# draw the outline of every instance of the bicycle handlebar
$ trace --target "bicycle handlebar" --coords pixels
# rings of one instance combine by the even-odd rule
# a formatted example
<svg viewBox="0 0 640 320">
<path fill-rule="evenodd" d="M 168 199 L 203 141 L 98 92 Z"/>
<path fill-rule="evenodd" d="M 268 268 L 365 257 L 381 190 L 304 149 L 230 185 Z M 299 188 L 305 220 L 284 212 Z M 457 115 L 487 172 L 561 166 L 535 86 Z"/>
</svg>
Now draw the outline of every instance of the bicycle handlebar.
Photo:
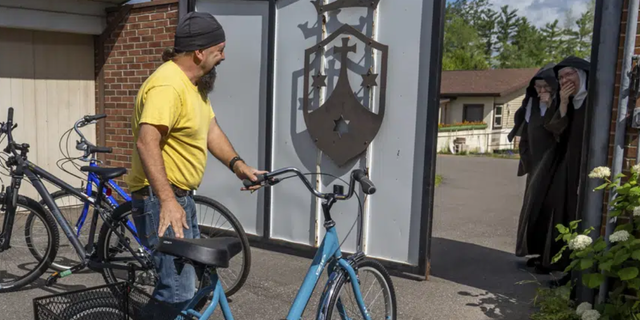
<svg viewBox="0 0 640 320">
<path fill-rule="evenodd" d="M 77 121 L 74 125 L 74 129 L 81 139 L 77 144 L 76 149 L 78 150 L 85 151 L 84 159 L 88 158 L 90 154 L 97 153 L 112 153 L 113 149 L 110 147 L 100 147 L 96 146 L 89 142 L 79 129 L 80 128 L 92 123 L 95 123 L 96 121 L 107 117 L 107 114 L 98 114 L 96 115 L 86 115 Z"/>
<path fill-rule="evenodd" d="M 90 123 L 90 122 L 99 120 L 107 117 L 107 115 L 105 114 L 99 114 L 95 115 L 87 115 L 83 118 L 86 123 Z"/>
<path fill-rule="evenodd" d="M 15 142 L 12 135 L 12 132 L 18 125 L 13 123 L 13 115 L 14 111 L 13 107 L 9 107 L 8 112 L 7 121 L 3 123 L 0 127 L 0 133 L 6 134 L 8 138 L 7 146 L 4 150 L 4 152 L 11 153 L 18 159 L 19 163 L 21 163 L 22 158 L 19 156 L 17 151 L 21 151 L 24 156 L 29 150 L 30 145 L 26 143 L 20 144 Z"/>
<path fill-rule="evenodd" d="M 296 167 L 289 167 L 276 170 L 272 172 L 256 175 L 257 180 L 254 182 L 247 179 L 243 180 L 243 185 L 248 188 L 252 186 L 258 185 L 264 182 L 269 185 L 274 185 L 280 182 L 276 177 L 286 173 L 295 173 L 302 181 L 309 191 L 317 197 L 325 199 L 334 198 L 341 200 L 346 200 L 352 197 L 355 187 L 355 183 L 356 181 L 360 183 L 363 191 L 366 194 L 372 194 L 376 192 L 376 188 L 372 181 L 367 177 L 365 171 L 361 169 L 356 169 L 351 172 L 349 185 L 349 189 L 346 195 L 340 195 L 332 193 L 323 193 L 315 189 L 304 175 Z"/>
<path fill-rule="evenodd" d="M 87 149 L 87 152 L 91 154 L 94 153 L 111 153 L 113 152 L 113 148 L 111 147 L 103 147 L 91 146 L 89 145 Z"/>
<path fill-rule="evenodd" d="M 376 192 L 376 188 L 372 181 L 368 178 L 363 170 L 355 170 L 354 173 L 354 179 L 360 183 L 364 193 L 367 194 L 372 194 Z"/>
</svg>

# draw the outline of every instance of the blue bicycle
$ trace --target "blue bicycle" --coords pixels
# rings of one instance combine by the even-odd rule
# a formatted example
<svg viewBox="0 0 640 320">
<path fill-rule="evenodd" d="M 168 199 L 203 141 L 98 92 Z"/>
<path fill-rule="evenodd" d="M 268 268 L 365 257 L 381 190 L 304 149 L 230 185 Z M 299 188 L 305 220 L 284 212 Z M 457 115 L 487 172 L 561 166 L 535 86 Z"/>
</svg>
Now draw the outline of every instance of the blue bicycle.
<svg viewBox="0 0 640 320">
<path fill-rule="evenodd" d="M 287 315 L 286 320 L 300 320 L 310 300 L 313 291 L 325 269 L 328 273 L 328 279 L 323 290 L 315 317 L 319 320 L 341 319 L 396 320 L 397 308 L 395 292 L 390 276 L 384 267 L 375 260 L 366 259 L 361 249 L 361 237 L 358 237 L 356 253 L 345 258 L 340 250 L 341 245 L 330 211 L 335 201 L 350 199 L 354 194 L 355 181 L 359 182 L 365 195 L 373 194 L 377 189 L 367 177 L 365 171 L 358 169 L 352 171 L 348 191 L 345 195 L 343 185 L 333 185 L 333 193 L 322 193 L 315 189 L 297 168 L 285 168 L 259 176 L 257 183 L 270 187 L 290 177 L 299 177 L 314 195 L 324 200 L 322 204 L 326 233 L 320 245 Z M 211 284 L 199 290 L 191 300 L 181 309 L 176 309 L 152 298 L 130 284 L 131 280 L 107 287 L 100 287 L 34 299 L 36 309 L 47 309 L 48 301 L 66 301 L 64 310 L 59 313 L 63 319 L 91 320 L 96 319 L 130 319 L 137 320 L 148 319 L 161 320 L 196 319 L 203 320 L 210 319 L 219 306 L 225 320 L 234 319 L 217 272 L 229 266 L 229 260 L 240 252 L 242 246 L 237 239 L 228 238 L 202 239 L 179 239 L 162 237 L 158 247 L 158 251 L 176 256 L 176 265 L 179 271 L 186 263 L 194 266 L 198 279 L 209 278 Z M 214 297 L 204 309 L 197 307 L 212 292 Z M 255 185 L 250 181 L 244 181 L 245 186 Z M 282 178 L 277 177 L 288 173 L 294 173 Z M 374 284 L 368 285 L 368 280 L 373 280 Z M 360 225 L 363 217 L 358 215 Z"/>
<path fill-rule="evenodd" d="M 72 192 L 63 188 L 51 194 L 62 214 L 73 228 L 75 235 L 84 241 L 88 241 L 90 231 L 83 227 L 94 202 L 77 196 L 77 191 L 94 199 L 100 193 L 93 189 L 100 184 L 100 177 L 94 172 L 85 172 L 87 176 L 81 176 L 66 169 L 63 164 L 70 163 L 81 172 L 81 168 L 73 160 L 88 162 L 90 167 L 99 167 L 100 160 L 96 159 L 96 153 L 113 153 L 112 147 L 102 147 L 93 145 L 79 129 L 107 117 L 103 114 L 98 115 L 87 115 L 76 121 L 73 127 L 63 134 L 60 140 L 60 152 L 65 156 L 56 163 L 61 170 L 83 181 L 83 186 Z M 202 238 L 213 238 L 221 236 L 229 236 L 238 237 L 242 245 L 242 254 L 235 259 L 233 265 L 224 275 L 224 285 L 227 296 L 231 296 L 243 286 L 250 272 L 251 256 L 248 238 L 238 219 L 224 206 L 215 200 L 199 195 L 193 195 Z M 131 217 L 131 197 L 110 178 L 101 192 L 102 199 L 100 203 L 102 208 L 117 215 L 123 221 L 118 227 L 120 232 L 126 236 L 127 245 L 137 244 L 137 254 L 141 256 L 149 256 L 151 251 L 142 245 L 137 236 L 137 231 Z M 125 243 L 113 234 L 113 230 L 106 227 L 100 228 L 99 242 L 110 247 L 98 248 L 97 252 L 104 252 L 105 260 L 122 263 L 136 261 L 131 257 L 117 256 L 128 253 Z M 61 243 L 56 258 L 49 267 L 59 272 L 68 270 L 80 263 L 75 250 L 70 244 Z M 102 271 L 106 283 L 115 283 L 127 276 L 125 271 L 105 267 Z M 155 286 L 157 276 L 155 270 L 149 269 L 141 272 L 137 277 L 141 284 Z M 75 131 L 81 139 L 76 142 L 76 149 L 84 152 L 81 157 L 70 157 L 68 148 L 71 130 Z M 25 227 L 25 236 L 29 238 L 34 227 L 29 222 Z M 33 246 L 30 251 L 39 261 L 43 255 Z M 66 134 L 66 154 L 62 146 Z M 41 203 L 46 209 L 46 203 L 41 199 Z M 121 200 L 115 198 L 116 193 Z M 37 220 L 27 219 L 32 222 Z"/>
</svg>

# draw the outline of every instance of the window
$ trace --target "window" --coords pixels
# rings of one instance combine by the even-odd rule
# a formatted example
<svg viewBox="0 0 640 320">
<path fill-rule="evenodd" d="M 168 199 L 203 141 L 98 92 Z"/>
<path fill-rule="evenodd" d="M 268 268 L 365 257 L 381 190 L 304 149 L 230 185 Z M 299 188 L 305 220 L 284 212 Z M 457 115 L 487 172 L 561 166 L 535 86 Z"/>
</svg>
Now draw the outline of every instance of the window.
<svg viewBox="0 0 640 320">
<path fill-rule="evenodd" d="M 482 122 L 484 118 L 484 105 L 480 104 L 476 105 L 464 105 L 463 110 L 463 122 Z"/>
<path fill-rule="evenodd" d="M 439 123 L 444 124 L 446 124 L 446 119 L 448 103 L 444 103 L 440 104 L 440 116 Z"/>
<path fill-rule="evenodd" d="M 503 115 L 504 105 L 500 104 L 496 104 L 494 107 L 494 115 L 493 128 L 502 128 L 503 124 Z"/>
</svg>

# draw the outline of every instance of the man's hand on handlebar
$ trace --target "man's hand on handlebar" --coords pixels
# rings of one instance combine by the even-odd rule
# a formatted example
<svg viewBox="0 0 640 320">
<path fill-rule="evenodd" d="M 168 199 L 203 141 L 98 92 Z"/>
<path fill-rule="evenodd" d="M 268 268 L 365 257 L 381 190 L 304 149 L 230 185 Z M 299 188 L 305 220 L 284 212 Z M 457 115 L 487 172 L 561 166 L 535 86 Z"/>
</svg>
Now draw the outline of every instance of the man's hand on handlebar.
<svg viewBox="0 0 640 320">
<path fill-rule="evenodd" d="M 259 170 L 247 165 L 243 161 L 238 161 L 235 165 L 234 171 L 237 177 L 241 180 L 248 179 L 254 182 L 258 181 L 257 175 L 266 173 L 269 171 Z M 259 184 L 248 187 L 242 187 L 241 190 L 244 191 L 254 191 L 259 189 L 263 186 Z"/>
</svg>

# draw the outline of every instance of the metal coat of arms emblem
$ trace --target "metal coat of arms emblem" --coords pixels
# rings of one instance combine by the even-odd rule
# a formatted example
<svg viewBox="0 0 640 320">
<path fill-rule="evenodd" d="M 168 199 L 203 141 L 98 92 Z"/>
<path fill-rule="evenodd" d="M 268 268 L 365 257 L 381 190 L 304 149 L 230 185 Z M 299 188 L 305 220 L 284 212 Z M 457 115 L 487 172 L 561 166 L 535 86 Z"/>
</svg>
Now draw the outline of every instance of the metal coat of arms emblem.
<svg viewBox="0 0 640 320">
<path fill-rule="evenodd" d="M 303 109 L 304 119 L 309 133 L 318 148 L 335 162 L 338 166 L 342 166 L 366 151 L 380 129 L 385 113 L 387 61 L 388 47 L 368 37 L 350 25 L 345 24 L 325 39 L 314 46 L 305 51 L 304 86 L 306 92 L 303 96 Z M 377 102 L 378 112 L 374 113 L 362 104 L 354 92 L 348 73 L 348 52 L 356 52 L 359 46 L 363 47 L 368 46 L 373 50 L 380 50 L 380 73 L 375 73 L 371 70 L 361 75 L 362 81 L 358 85 L 369 88 L 376 87 L 379 93 L 379 98 Z M 319 72 L 314 75 L 310 74 L 310 65 L 311 55 L 321 53 L 324 47 L 340 36 L 342 45 L 334 47 L 333 54 L 340 56 L 340 67 L 338 79 L 331 94 L 319 108 L 310 112 L 310 103 L 309 92 L 312 87 L 316 89 L 325 86 L 327 76 Z M 358 39 L 360 43 L 353 41 L 350 36 Z M 311 77 L 313 81 L 310 87 Z"/>
</svg>

